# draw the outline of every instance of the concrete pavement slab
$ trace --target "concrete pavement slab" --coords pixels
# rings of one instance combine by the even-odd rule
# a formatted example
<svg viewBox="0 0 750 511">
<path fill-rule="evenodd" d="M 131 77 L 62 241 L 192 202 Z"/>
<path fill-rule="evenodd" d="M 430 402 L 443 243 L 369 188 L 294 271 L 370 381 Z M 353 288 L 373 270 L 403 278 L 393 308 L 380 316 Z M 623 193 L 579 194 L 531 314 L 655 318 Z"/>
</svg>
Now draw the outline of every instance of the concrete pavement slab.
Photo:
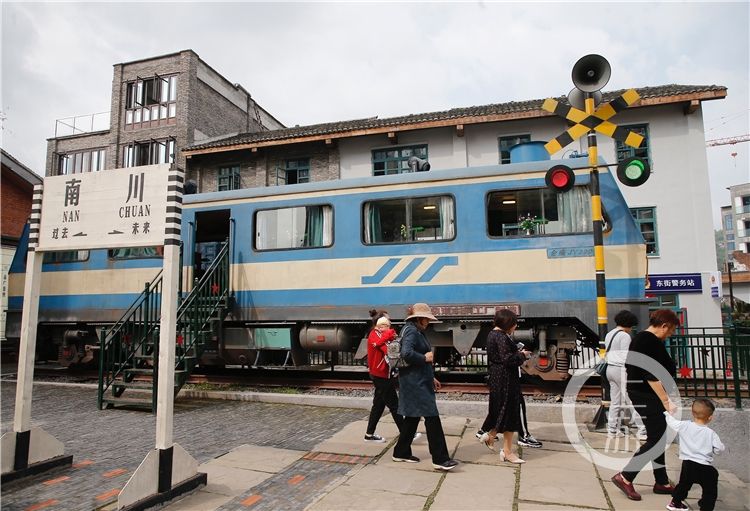
<svg viewBox="0 0 750 511">
<path fill-rule="evenodd" d="M 261 472 L 233 467 L 229 467 L 209 462 L 199 466 L 198 470 L 207 474 L 208 478 L 207 484 L 202 490 L 206 492 L 224 495 L 233 497 L 241 494 L 249 488 L 261 483 L 270 477 L 272 474 L 265 472 Z"/>
<path fill-rule="evenodd" d="M 299 451 L 261 446 L 244 444 L 233 449 L 225 455 L 216 458 L 209 463 L 223 466 L 271 473 L 275 473 L 280 471 L 299 459 L 304 455 L 304 451 Z"/>
<path fill-rule="evenodd" d="M 388 467 L 395 466 L 407 469 L 427 470 L 431 472 L 436 471 L 432 466 L 432 462 L 426 435 L 424 435 L 420 438 L 412 443 L 412 454 L 420 459 L 420 463 L 393 462 L 392 458 L 393 450 L 393 446 L 378 460 L 376 464 L 381 466 Z M 454 436 L 445 436 L 449 453 L 454 453 L 460 440 L 460 437 Z M 459 470 L 460 466 L 452 470 Z"/>
<path fill-rule="evenodd" d="M 460 471 L 452 471 L 446 474 L 440 485 L 440 489 L 430 507 L 430 511 L 468 510 L 472 511 L 488 509 L 512 509 L 514 500 L 516 481 L 516 470 L 508 470 L 502 467 L 489 465 L 463 464 Z"/>
<path fill-rule="evenodd" d="M 586 474 L 581 476 L 585 478 L 588 474 L 595 475 L 594 465 L 588 455 L 584 456 L 576 452 L 566 452 L 552 451 L 541 449 L 523 449 L 522 457 L 527 461 L 523 468 L 528 468 L 534 471 L 536 467 L 555 468 L 563 472 L 574 471 L 580 471 Z"/>
<path fill-rule="evenodd" d="M 580 504 L 573 506 L 559 505 L 536 502 L 518 501 L 518 511 L 583 511 L 587 510 L 610 509 L 608 508 L 600 508 L 585 506 Z"/>
<path fill-rule="evenodd" d="M 427 497 L 416 495 L 408 495 L 380 490 L 361 488 L 345 485 L 341 485 L 331 491 L 307 509 L 307 511 L 351 511 L 352 509 L 377 511 L 381 510 L 404 511 L 421 511 L 427 501 Z"/>
<path fill-rule="evenodd" d="M 461 416 L 441 416 L 441 422 L 445 436 L 461 436 L 466 428 L 467 422 L 465 418 Z M 424 427 L 423 422 L 421 422 L 419 426 Z"/>
<path fill-rule="evenodd" d="M 220 507 L 234 498 L 225 494 L 213 493 L 202 489 L 170 504 L 164 508 L 164 511 L 212 511 Z"/>
<path fill-rule="evenodd" d="M 436 471 L 430 472 L 418 470 L 411 470 L 397 466 L 368 465 L 351 477 L 345 484 L 357 488 L 384 491 L 409 495 L 418 495 L 426 497 L 435 491 L 442 474 Z"/>
<path fill-rule="evenodd" d="M 518 498 L 522 500 L 541 502 L 547 502 L 554 504 L 584 505 L 599 508 L 608 508 L 607 501 L 599 480 L 590 462 L 590 471 L 577 468 L 573 470 L 567 470 L 563 467 L 549 465 L 543 460 L 527 460 L 527 463 L 521 466 L 520 477 L 520 488 Z M 564 453 L 564 456 L 572 459 L 572 454 Z M 578 466 L 579 461 L 574 462 Z"/>
<path fill-rule="evenodd" d="M 379 423 L 378 434 L 387 438 L 387 442 L 383 443 L 369 442 L 363 441 L 367 426 L 367 421 L 354 421 L 346 425 L 332 436 L 316 445 L 312 450 L 322 452 L 356 455 L 361 456 L 376 456 L 382 453 L 393 441 L 398 434 L 398 430 L 393 422 L 380 424 Z"/>
</svg>

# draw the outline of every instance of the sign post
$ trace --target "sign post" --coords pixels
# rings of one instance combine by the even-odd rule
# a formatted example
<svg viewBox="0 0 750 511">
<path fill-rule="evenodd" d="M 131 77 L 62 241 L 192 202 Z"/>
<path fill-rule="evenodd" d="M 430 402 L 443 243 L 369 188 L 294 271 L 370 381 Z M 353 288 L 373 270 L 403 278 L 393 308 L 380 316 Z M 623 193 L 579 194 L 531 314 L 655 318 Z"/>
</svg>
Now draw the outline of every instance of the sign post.
<svg viewBox="0 0 750 511">
<path fill-rule="evenodd" d="M 43 185 L 35 185 L 33 192 L 26 279 L 24 285 L 24 306 L 22 312 L 22 319 L 13 430 L 2 435 L 0 439 L 1 465 L 1 482 L 5 483 L 23 477 L 43 472 L 53 468 L 72 464 L 73 456 L 65 456 L 63 444 L 41 428 L 31 426 L 31 412 L 34 366 L 36 346 L 41 274 L 43 255 L 37 251 Z"/>
<path fill-rule="evenodd" d="M 181 212 L 184 172 L 168 164 L 44 178 L 43 198 L 42 187 L 35 187 L 30 229 L 19 362 L 19 374 L 13 432 L 6 433 L 1 439 L 3 480 L 20 477 L 49 468 L 50 464 L 62 459 L 70 465 L 73 456 L 63 457 L 63 444 L 39 429 L 30 427 L 34 361 L 41 277 L 42 253 L 48 251 L 164 246 L 163 280 L 156 432 L 156 445 L 122 490 L 117 504 L 120 508 L 162 497 L 168 498 L 206 482 L 206 474 L 197 474 L 197 462 L 172 440 L 177 293 L 180 274 L 179 255 Z"/>
<path fill-rule="evenodd" d="M 597 131 L 633 147 L 639 147 L 643 141 L 643 136 L 612 123 L 608 120 L 618 112 L 634 103 L 640 98 L 637 92 L 631 89 L 612 101 L 596 108 L 596 96 L 602 97 L 600 91 L 609 81 L 611 70 L 608 61 L 599 55 L 585 55 L 575 63 L 572 73 L 572 79 L 576 87 L 569 96 L 570 106 L 562 104 L 552 99 L 545 100 L 542 107 L 546 111 L 556 114 L 575 124 L 544 146 L 548 153 L 553 154 L 580 137 L 587 135 L 590 176 L 591 212 L 593 224 L 593 237 L 596 289 L 597 295 L 596 299 L 599 345 L 599 356 L 605 358 L 605 338 L 608 328 L 605 267 L 603 240 L 603 219 L 600 194 Z M 602 380 L 602 404 L 593 421 L 593 428 L 597 429 L 606 423 L 606 412 L 609 400 L 608 385 Z M 626 184 L 630 186 L 637 186 L 648 180 L 648 173 L 644 173 Z M 582 100 L 584 111 L 571 105 Z"/>
</svg>

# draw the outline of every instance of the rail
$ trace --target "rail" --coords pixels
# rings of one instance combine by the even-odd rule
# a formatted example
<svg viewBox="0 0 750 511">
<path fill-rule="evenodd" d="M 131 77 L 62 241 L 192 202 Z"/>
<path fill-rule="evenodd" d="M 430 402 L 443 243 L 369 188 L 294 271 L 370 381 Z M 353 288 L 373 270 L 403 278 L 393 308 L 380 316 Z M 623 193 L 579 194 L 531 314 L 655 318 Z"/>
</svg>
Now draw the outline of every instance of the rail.
<svg viewBox="0 0 750 511">
<path fill-rule="evenodd" d="M 230 265 L 230 243 L 228 239 L 223 244 L 217 255 L 203 275 L 197 281 L 191 291 L 178 307 L 177 316 L 177 347 L 175 368 L 176 382 L 175 392 L 178 392 L 197 363 L 203 351 L 206 342 L 213 334 L 212 330 L 207 329 L 214 320 L 222 320 L 224 311 L 228 307 L 231 294 L 229 277 Z M 155 378 L 158 378 L 158 367 L 156 367 Z"/>
</svg>

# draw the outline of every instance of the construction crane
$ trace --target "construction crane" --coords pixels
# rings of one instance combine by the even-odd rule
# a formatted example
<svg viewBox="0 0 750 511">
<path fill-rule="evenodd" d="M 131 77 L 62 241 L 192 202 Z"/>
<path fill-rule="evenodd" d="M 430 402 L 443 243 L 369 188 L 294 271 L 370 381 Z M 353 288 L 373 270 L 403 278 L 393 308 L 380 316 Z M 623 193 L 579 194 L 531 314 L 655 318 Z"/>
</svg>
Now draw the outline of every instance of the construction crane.
<svg viewBox="0 0 750 511">
<path fill-rule="evenodd" d="M 738 136 L 719 139 L 715 139 L 706 141 L 706 145 L 707 147 L 723 145 L 733 145 L 737 143 L 750 141 L 750 134 L 746 134 Z"/>
</svg>

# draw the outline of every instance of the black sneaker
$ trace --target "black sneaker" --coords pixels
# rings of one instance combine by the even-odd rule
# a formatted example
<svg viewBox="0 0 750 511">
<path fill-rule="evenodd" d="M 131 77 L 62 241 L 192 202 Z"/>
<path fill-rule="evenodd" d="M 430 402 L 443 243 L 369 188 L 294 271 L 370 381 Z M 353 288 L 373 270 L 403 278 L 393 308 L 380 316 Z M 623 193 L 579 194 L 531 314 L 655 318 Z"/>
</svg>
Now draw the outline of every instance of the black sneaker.
<svg viewBox="0 0 750 511">
<path fill-rule="evenodd" d="M 677 500 L 673 498 L 670 502 L 665 508 L 671 511 L 678 511 L 689 510 L 690 508 L 683 502 Z"/>
<path fill-rule="evenodd" d="M 395 462 L 420 463 L 420 459 L 417 457 L 412 455 L 406 458 L 402 458 L 394 456 L 392 456 L 392 460 Z"/>
<path fill-rule="evenodd" d="M 535 439 L 531 434 L 526 436 L 518 439 L 518 445 L 531 448 L 541 448 L 543 444 L 539 441 Z"/>
<path fill-rule="evenodd" d="M 385 438 L 376 434 L 366 434 L 364 437 L 364 441 L 367 442 L 383 443 L 387 441 L 386 440 Z"/>
<path fill-rule="evenodd" d="M 450 470 L 457 466 L 459 463 L 452 459 L 450 459 L 440 464 L 433 463 L 433 468 L 437 470 L 449 471 Z"/>
</svg>

